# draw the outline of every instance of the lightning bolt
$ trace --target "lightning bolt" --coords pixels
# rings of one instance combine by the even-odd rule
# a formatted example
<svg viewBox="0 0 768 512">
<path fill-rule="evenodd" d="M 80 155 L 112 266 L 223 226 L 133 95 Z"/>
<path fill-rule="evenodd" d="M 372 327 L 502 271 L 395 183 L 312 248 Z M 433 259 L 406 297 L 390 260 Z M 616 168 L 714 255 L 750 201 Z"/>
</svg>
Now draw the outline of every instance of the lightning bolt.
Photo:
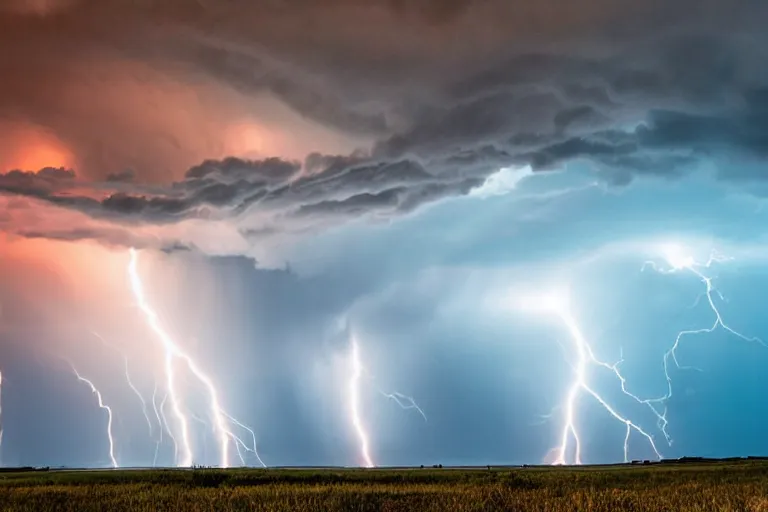
<svg viewBox="0 0 768 512">
<path fill-rule="evenodd" d="M 149 430 L 149 436 L 153 438 L 153 428 L 145 398 L 134 384 L 131 378 L 129 368 L 129 358 L 117 348 L 109 343 L 100 335 L 96 332 L 92 330 L 92 334 L 99 339 L 102 343 L 116 352 L 123 358 L 124 364 L 124 373 L 127 384 L 132 391 L 138 398 L 141 404 L 143 414 Z"/>
<path fill-rule="evenodd" d="M 178 458 L 179 446 L 175 436 L 170 428 L 165 411 L 165 405 L 169 396 L 167 392 L 160 404 L 159 413 L 162 418 L 162 422 L 163 426 L 169 437 L 172 441 L 174 446 L 174 455 L 176 459 Z"/>
<path fill-rule="evenodd" d="M 393 401 L 401 408 L 405 410 L 415 410 L 424 418 L 425 422 L 428 421 L 427 416 L 421 408 L 412 397 L 396 392 L 389 393 L 379 390 L 379 393 L 385 397 Z"/>
<path fill-rule="evenodd" d="M 119 467 L 114 454 L 114 441 L 112 429 L 113 419 L 112 409 L 104 403 L 101 393 L 90 380 L 82 376 L 77 370 L 74 365 L 70 363 L 70 365 L 78 380 L 88 385 L 97 398 L 99 407 L 107 412 L 108 417 L 107 430 L 106 430 L 109 443 L 109 455 L 112 467 L 115 468 Z"/>
<path fill-rule="evenodd" d="M 611 365 L 596 358 L 592 349 L 572 313 L 566 296 L 561 293 L 536 297 L 529 297 L 523 301 L 522 306 L 525 310 L 555 315 L 566 327 L 576 352 L 576 360 L 572 364 L 574 376 L 567 393 L 564 405 L 565 417 L 560 436 L 560 444 L 556 449 L 556 457 L 554 464 L 563 465 L 569 463 L 568 456 L 571 439 L 573 443 L 573 464 L 582 464 L 581 441 L 576 424 L 576 413 L 577 401 L 584 392 L 598 403 L 617 421 L 625 425 L 626 431 L 623 447 L 624 461 L 629 462 L 629 444 L 632 430 L 646 439 L 656 456 L 661 459 L 661 455 L 652 436 L 637 424 L 622 415 L 589 385 L 588 372 L 590 366 L 604 367 L 611 370 L 620 378 L 624 390 L 624 380 L 617 368 L 617 364 Z"/>
<path fill-rule="evenodd" d="M 148 410 L 146 401 L 143 396 L 133 383 L 130 376 L 129 367 L 129 362 L 127 357 L 125 357 L 124 360 L 125 375 L 128 385 L 140 401 L 142 409 L 143 414 L 148 426 L 149 432 L 149 436 L 153 438 L 153 427 L 150 418 Z"/>
<path fill-rule="evenodd" d="M 360 443 L 360 454 L 366 468 L 372 468 L 374 464 L 369 453 L 369 442 L 367 433 L 361 419 L 360 414 L 359 382 L 362 376 L 363 370 L 363 366 L 360 359 L 357 341 L 353 335 L 351 344 L 352 348 L 351 352 L 352 374 L 349 383 L 349 397 L 351 421 L 356 432 Z"/>
<path fill-rule="evenodd" d="M 255 432 L 250 428 L 225 412 L 226 411 L 222 411 L 223 415 L 236 426 L 248 432 L 252 440 L 252 445 L 250 446 L 246 445 L 241 439 L 230 432 L 229 434 L 236 443 L 236 445 L 241 447 L 254 455 L 261 466 L 265 468 L 267 467 L 261 458 L 256 448 L 257 444 Z M 241 462 L 245 463 L 241 454 Z"/>
<path fill-rule="evenodd" d="M 156 443 L 153 461 L 153 467 L 157 467 L 157 461 L 159 450 L 164 438 L 164 430 L 168 429 L 167 422 L 164 418 L 164 415 L 161 416 L 160 409 L 158 409 L 157 400 L 157 383 L 155 383 L 151 400 L 153 408 L 159 427 L 159 438 Z M 161 406 L 165 404 L 165 397 Z"/>
<path fill-rule="evenodd" d="M 351 348 L 350 359 L 351 373 L 348 385 L 350 422 L 352 423 L 360 444 L 360 457 L 365 467 L 370 468 L 375 466 L 370 455 L 369 436 L 362 421 L 360 411 L 360 380 L 366 371 L 361 359 L 358 341 L 355 335 L 351 334 Z M 385 398 L 392 400 L 400 407 L 405 410 L 416 410 L 427 422 L 427 416 L 412 397 L 396 392 L 388 393 L 378 390 Z"/>
<path fill-rule="evenodd" d="M 528 306 L 556 314 L 566 326 L 576 346 L 578 358 L 574 366 L 575 378 L 569 390 L 564 406 L 566 419 L 562 432 L 556 463 L 562 464 L 566 463 L 569 440 L 574 440 L 575 463 L 581 464 L 580 439 L 574 422 L 575 404 L 580 392 L 584 391 L 595 399 L 616 419 L 625 423 L 627 428 L 624 445 L 624 459 L 628 460 L 628 449 L 630 434 L 634 430 L 646 437 L 657 456 L 661 457 L 651 435 L 620 415 L 588 385 L 586 378 L 587 366 L 592 365 L 611 371 L 620 382 L 621 391 L 636 402 L 647 406 L 656 417 L 657 425 L 669 445 L 673 445 L 668 429 L 669 425 L 667 403 L 673 395 L 673 385 L 669 367 L 673 364 L 677 369 L 697 369 L 681 365 L 676 353 L 683 339 L 694 335 L 710 333 L 721 329 L 742 340 L 768 347 L 761 338 L 748 336 L 732 328 L 724 319 L 718 307 L 715 296 L 724 301 L 722 295 L 713 284 L 713 278 L 708 271 L 715 265 L 734 260 L 713 251 L 706 261 L 699 261 L 677 244 L 661 246 L 660 251 L 667 265 L 662 266 L 653 261 L 646 261 L 640 270 L 648 268 L 663 274 L 687 272 L 696 277 L 705 287 L 698 297 L 694 306 L 704 297 L 713 317 L 712 325 L 706 327 L 682 330 L 678 333 L 672 346 L 664 353 L 663 362 L 664 374 L 668 388 L 664 395 L 653 398 L 642 398 L 629 390 L 626 379 L 620 371 L 623 355 L 618 362 L 611 364 L 598 360 L 572 315 L 566 301 L 560 296 L 555 295 L 535 298 Z"/>
<path fill-rule="evenodd" d="M 694 306 L 698 304 L 704 296 L 714 318 L 711 326 L 697 329 L 682 330 L 678 333 L 672 346 L 663 356 L 663 365 L 665 377 L 667 384 L 667 392 L 661 397 L 650 399 L 641 399 L 625 390 L 625 393 L 640 402 L 648 405 L 656 416 L 658 424 L 668 443 L 672 445 L 672 438 L 668 432 L 667 401 L 673 397 L 673 390 L 672 379 L 669 372 L 671 359 L 677 369 L 697 369 L 692 367 L 680 365 L 677 355 L 677 351 L 683 339 L 693 335 L 711 333 L 720 328 L 736 337 L 748 342 L 758 343 L 763 346 L 767 346 L 760 338 L 747 336 L 733 329 L 725 322 L 714 298 L 715 293 L 722 301 L 724 296 L 712 285 L 713 278 L 707 272 L 715 263 L 724 263 L 734 260 L 713 251 L 706 261 L 698 261 L 680 246 L 676 244 L 670 244 L 662 247 L 660 251 L 669 267 L 662 267 L 651 261 L 646 261 L 640 270 L 650 268 L 662 274 L 673 274 L 686 271 L 694 275 L 704 286 L 704 291 L 698 297 Z"/>
<path fill-rule="evenodd" d="M 190 372 L 206 389 L 209 400 L 209 410 L 217 434 L 221 457 L 220 462 L 221 467 L 230 467 L 229 448 L 231 438 L 237 444 L 246 444 L 229 429 L 230 422 L 242 425 L 224 411 L 220 403 L 219 394 L 211 378 L 203 372 L 193 358 L 182 349 L 161 326 L 158 316 L 146 300 L 143 285 L 138 272 L 138 253 L 131 247 L 128 272 L 133 293 L 139 307 L 145 316 L 149 325 L 162 344 L 165 354 L 165 365 L 166 385 L 172 409 L 180 430 L 180 440 L 181 458 L 178 465 L 184 467 L 192 466 L 194 453 L 190 442 L 189 419 L 183 411 L 180 397 L 175 385 L 174 361 L 181 360 Z M 254 444 L 251 449 L 256 454 L 255 438 L 254 434 Z M 263 464 L 257 454 L 258 460 Z"/>
</svg>

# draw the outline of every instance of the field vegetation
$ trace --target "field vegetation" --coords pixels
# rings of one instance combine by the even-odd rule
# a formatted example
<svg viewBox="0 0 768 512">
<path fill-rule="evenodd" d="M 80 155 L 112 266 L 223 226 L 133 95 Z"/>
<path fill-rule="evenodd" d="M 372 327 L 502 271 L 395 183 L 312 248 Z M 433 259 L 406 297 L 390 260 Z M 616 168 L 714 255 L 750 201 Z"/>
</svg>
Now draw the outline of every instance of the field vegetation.
<svg viewBox="0 0 768 512">
<path fill-rule="evenodd" d="M 38 512 L 55 511 L 274 511 L 297 512 L 320 511 L 505 511 L 617 511 L 621 510 L 657 512 L 670 511 L 741 511 L 768 512 L 768 462 L 763 461 L 568 468 L 413 469 L 393 470 L 235 469 L 72 471 L 0 472 L 0 511 Z"/>
</svg>

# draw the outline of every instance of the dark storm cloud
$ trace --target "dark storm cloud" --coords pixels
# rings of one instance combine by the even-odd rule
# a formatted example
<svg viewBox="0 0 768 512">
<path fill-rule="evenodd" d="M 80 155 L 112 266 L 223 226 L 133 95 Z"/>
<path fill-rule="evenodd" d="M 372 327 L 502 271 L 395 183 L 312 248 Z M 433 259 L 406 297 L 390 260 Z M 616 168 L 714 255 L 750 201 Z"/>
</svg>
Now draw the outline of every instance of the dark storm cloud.
<svg viewBox="0 0 768 512">
<path fill-rule="evenodd" d="M 163 241 L 153 237 L 139 236 L 125 229 L 105 227 L 103 228 L 78 228 L 55 230 L 48 230 L 44 232 L 32 230 L 20 230 L 15 234 L 31 239 L 42 238 L 51 240 L 68 241 L 94 240 L 108 246 L 122 247 L 129 246 L 139 249 L 148 248 L 160 250 L 167 253 L 192 250 L 189 246 L 176 241 Z"/>
<path fill-rule="evenodd" d="M 135 172 L 132 170 L 126 170 L 116 173 L 111 173 L 107 175 L 106 182 L 122 182 L 129 183 L 134 181 L 135 177 Z"/>
<path fill-rule="evenodd" d="M 740 106 L 720 113 L 702 114 L 665 110 L 654 110 L 649 113 L 644 123 L 629 131 L 609 130 L 595 133 L 590 136 L 575 137 L 545 146 L 536 151 L 528 153 L 526 157 L 534 169 L 557 167 L 563 163 L 576 158 L 586 159 L 622 171 L 675 175 L 680 167 L 689 166 L 706 159 L 721 156 L 732 156 L 762 160 L 768 156 L 768 106 L 766 88 L 744 93 Z M 729 178 L 728 172 L 724 169 L 720 175 L 725 179 Z M 766 175 L 756 175 L 756 179 Z"/>
<path fill-rule="evenodd" d="M 569 8 L 553 1 L 416 2 L 327 0 L 320 2 L 243 2 L 209 3 L 175 0 L 160 5 L 131 2 L 77 2 L 41 21 L 24 21 L 30 29 L 38 23 L 57 23 L 57 30 L 38 36 L 64 42 L 79 56 L 97 51 L 140 61 L 191 86 L 202 79 L 247 96 L 270 93 L 299 113 L 335 130 L 371 138 L 371 149 L 340 156 L 311 151 L 302 164 L 278 158 L 206 160 L 168 185 L 145 186 L 133 172 L 103 173 L 104 179 L 91 184 L 68 175 L 10 173 L 0 176 L 0 189 L 6 193 L 29 196 L 100 219 L 124 223 L 166 224 L 188 219 L 268 218 L 268 222 L 248 224 L 243 233 L 273 233 L 292 223 L 322 225 L 372 214 L 386 216 L 406 213 L 426 203 L 468 192 L 504 166 L 529 166 L 538 171 L 560 168 L 575 160 L 590 162 L 611 184 L 627 184 L 635 175 L 679 176 L 705 161 L 725 157 L 765 159 L 768 142 L 768 74 L 765 70 L 768 42 L 759 20 L 767 18 L 768 6 L 754 1 L 653 2 L 644 4 L 590 0 Z M 21 73 L 0 85 L 0 97 L 13 99 L 22 116 L 55 111 L 56 87 L 25 90 Z M 37 77 L 44 79 L 55 67 L 35 44 L 18 50 L 41 59 Z M 28 39 L 24 30 L 10 26 L 3 38 L 18 47 Z M 104 31 L 103 16 L 124 21 L 114 31 Z M 83 128 L 82 136 L 95 138 L 95 127 Z M 85 194 L 88 186 L 109 194 Z M 17 60 L 4 66 L 19 71 Z"/>
<path fill-rule="evenodd" d="M 718 23 L 724 31 L 754 23 L 766 9 L 754 2 L 678 1 L 643 5 L 622 0 L 583 0 L 570 6 L 550 0 L 536 2 L 488 0 L 478 2 L 431 0 L 404 2 L 388 0 L 357 2 L 339 0 L 276 2 L 268 0 L 215 2 L 176 0 L 161 2 L 110 1 L 48 2 L 62 6 L 47 17 L 0 14 L 0 41 L 7 57 L 0 57 L 2 112 L 53 128 L 92 166 L 120 164 L 121 157 L 157 168 L 177 162 L 176 153 L 214 151 L 215 130 L 231 113 L 216 96 L 192 98 L 202 134 L 194 138 L 169 121 L 151 123 L 152 110 L 184 108 L 180 105 L 152 105 L 133 100 L 124 111 L 117 102 L 98 102 L 115 83 L 153 84 L 164 77 L 191 86 L 214 83 L 249 96 L 269 93 L 307 117 L 352 134 L 384 137 L 421 126 L 425 116 L 460 108 L 465 102 L 495 92 L 518 92 L 520 104 L 529 94 L 519 88 L 557 87 L 571 109 L 586 101 L 610 104 L 609 93 L 665 95 L 669 79 L 685 82 L 693 93 L 738 68 L 715 36 L 710 42 L 648 46 L 647 38 L 668 39 L 678 26 L 700 26 L 705 33 Z M 90 117 L 77 108 L 86 98 L 95 104 Z M 103 68 L 102 58 L 116 69 L 94 74 L 86 70 Z M 141 63 L 143 67 L 118 67 L 118 63 Z M 237 107 L 246 113 L 252 107 L 243 101 Z M 164 82 L 157 89 L 174 93 Z M 638 45 L 647 51 L 628 51 Z M 641 65 L 632 70 L 633 58 Z"/>
<path fill-rule="evenodd" d="M 548 134 L 540 130 L 527 134 L 530 124 L 506 118 L 490 105 L 475 110 L 464 106 L 447 114 L 455 117 L 452 123 L 428 122 L 411 136 L 391 138 L 377 147 L 372 156 L 357 154 L 345 156 L 310 154 L 302 165 L 274 158 L 257 161 L 246 161 L 232 158 L 221 161 L 207 161 L 188 170 L 184 180 L 173 183 L 155 195 L 143 195 L 126 188 L 99 200 L 75 193 L 79 184 L 70 171 L 47 169 L 37 174 L 16 171 L 0 176 L 0 189 L 8 193 L 24 195 L 82 212 L 95 218 L 138 223 L 166 223 L 189 219 L 219 219 L 262 212 L 279 215 L 287 224 L 296 219 L 310 219 L 317 225 L 348 220 L 371 214 L 395 215 L 410 212 L 422 205 L 442 198 L 465 194 L 482 183 L 487 176 L 506 165 L 529 165 L 535 170 L 556 169 L 575 159 L 590 161 L 608 181 L 621 186 L 638 174 L 673 177 L 694 168 L 701 160 L 726 154 L 765 159 L 768 145 L 768 110 L 763 89 L 743 94 L 739 106 L 717 113 L 699 114 L 667 110 L 652 110 L 636 128 L 622 130 L 606 127 L 578 135 L 570 134 L 568 126 L 590 118 L 589 126 L 602 123 L 592 107 L 555 109 L 545 96 L 540 103 L 529 104 L 527 113 L 550 109 L 552 129 Z M 75 230 L 65 235 L 74 238 L 89 238 Z"/>
<path fill-rule="evenodd" d="M 74 181 L 74 175 L 66 171 L 57 171 L 56 180 L 51 184 L 52 170 L 43 170 L 39 174 L 15 172 L 0 176 L 0 191 L 32 197 L 62 207 L 70 208 L 98 219 L 156 224 L 172 222 L 190 218 L 211 218 L 210 208 L 224 211 L 224 218 L 258 208 L 268 212 L 281 212 L 289 218 L 321 214 L 325 217 L 353 217 L 381 210 L 394 214 L 411 211 L 420 205 L 439 198 L 468 192 L 470 188 L 482 184 L 482 179 L 464 179 L 453 182 L 430 174 L 419 163 L 408 160 L 392 162 L 314 154 L 307 159 L 310 165 L 324 164 L 322 172 L 298 177 L 299 164 L 274 158 L 261 161 L 247 161 L 231 158 L 221 162 L 208 161 L 189 170 L 184 180 L 170 185 L 164 195 L 148 196 L 117 191 L 100 200 L 70 192 L 60 184 L 63 179 L 71 182 L 72 188 L 82 184 Z M 74 237 L 80 232 L 76 230 L 65 235 Z"/>
<path fill-rule="evenodd" d="M 250 182 L 262 183 L 266 185 L 277 185 L 286 183 L 297 174 L 300 168 L 298 163 L 284 161 L 278 158 L 271 158 L 260 161 L 245 161 L 235 158 L 229 158 L 222 161 L 206 161 L 201 164 L 190 169 L 186 173 L 187 183 L 200 187 L 208 183 L 225 182 L 233 183 L 246 180 Z"/>
<path fill-rule="evenodd" d="M 440 24 L 453 21 L 464 13 L 471 6 L 472 0 L 390 0 L 390 4 L 395 13 L 403 18 L 407 18 L 411 16 L 417 16 L 431 23 Z"/>
<path fill-rule="evenodd" d="M 346 220 L 369 214 L 383 213 L 388 215 L 407 213 L 412 211 L 424 204 L 448 197 L 467 194 L 472 188 L 482 184 L 482 180 L 476 179 L 466 179 L 455 183 L 426 183 L 419 185 L 411 185 L 385 189 L 380 192 L 367 192 L 359 193 L 342 200 L 326 200 L 301 206 L 298 210 L 297 215 L 331 217 Z"/>
<path fill-rule="evenodd" d="M 4 174 L 0 174 L 0 190 L 9 193 L 32 197 L 41 198 L 49 197 L 53 193 L 61 189 L 71 185 L 75 177 L 74 171 L 58 168 L 46 168 L 36 172 L 15 170 Z"/>
<path fill-rule="evenodd" d="M 286 183 L 301 169 L 299 164 L 274 158 L 258 161 L 247 161 L 231 158 L 221 161 L 207 161 L 187 171 L 185 180 L 173 183 L 165 189 L 159 189 L 159 194 L 150 196 L 136 193 L 118 192 L 112 193 L 103 199 L 96 199 L 69 191 L 73 187 L 95 185 L 76 181 L 74 172 L 62 169 L 43 169 L 37 173 L 16 171 L 0 175 L 0 192 L 27 196 L 42 200 L 57 206 L 70 208 L 97 218 L 120 220 L 133 220 L 151 223 L 163 223 L 190 217 L 204 216 L 200 208 L 207 206 L 218 208 L 236 208 L 248 198 L 260 193 L 265 194 L 275 189 L 284 190 Z"/>
<path fill-rule="evenodd" d="M 263 51 L 246 50 L 236 46 L 222 45 L 217 41 L 203 39 L 186 41 L 178 50 L 194 68 L 231 87 L 247 95 L 264 91 L 268 91 L 303 115 L 339 129 L 352 132 L 374 135 L 386 133 L 390 128 L 383 112 L 365 112 L 340 95 L 339 90 L 334 91 L 312 74 L 285 67 L 272 59 L 263 57 Z"/>
</svg>

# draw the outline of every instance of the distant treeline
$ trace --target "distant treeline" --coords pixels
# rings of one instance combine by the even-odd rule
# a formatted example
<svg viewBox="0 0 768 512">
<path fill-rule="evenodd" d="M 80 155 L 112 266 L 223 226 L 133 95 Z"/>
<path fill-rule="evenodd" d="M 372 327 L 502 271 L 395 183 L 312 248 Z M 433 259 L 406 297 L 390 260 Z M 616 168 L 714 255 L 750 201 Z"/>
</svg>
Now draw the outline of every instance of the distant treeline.
<svg viewBox="0 0 768 512">
<path fill-rule="evenodd" d="M 30 472 L 40 472 L 49 471 L 49 467 L 43 467 L 39 468 L 26 466 L 27 467 L 4 467 L 0 468 L 0 473 L 9 473 Z"/>
<path fill-rule="evenodd" d="M 659 461 L 639 460 L 633 460 L 631 464 L 642 464 L 646 465 L 653 464 L 670 464 L 693 463 L 699 464 L 704 463 L 711 463 L 734 462 L 747 461 L 768 460 L 768 457 L 764 456 L 748 456 L 746 457 L 712 458 L 698 457 L 683 457 L 676 459 L 663 459 Z"/>
</svg>

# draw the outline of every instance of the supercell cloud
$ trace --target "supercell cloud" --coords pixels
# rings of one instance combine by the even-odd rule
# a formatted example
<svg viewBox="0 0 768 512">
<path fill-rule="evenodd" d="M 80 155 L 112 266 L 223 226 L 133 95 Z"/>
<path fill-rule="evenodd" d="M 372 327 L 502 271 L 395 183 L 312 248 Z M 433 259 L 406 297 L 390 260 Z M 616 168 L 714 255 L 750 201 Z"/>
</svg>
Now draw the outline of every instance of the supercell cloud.
<svg viewBox="0 0 768 512">
<path fill-rule="evenodd" d="M 154 303 L 167 303 L 162 317 L 216 362 L 211 372 L 222 377 L 236 350 L 275 364 L 248 378 L 246 390 L 234 380 L 223 387 L 240 389 L 230 403 L 264 431 L 273 457 L 298 463 L 345 462 L 338 443 L 315 433 L 298 452 L 284 453 L 292 443 L 279 435 L 278 423 L 309 429 L 314 422 L 333 428 L 335 402 L 310 396 L 314 378 L 330 389 L 333 380 L 318 376 L 336 365 L 328 355 L 339 352 L 331 327 L 340 317 L 357 319 L 360 339 L 371 337 L 370 355 L 397 354 L 381 371 L 400 384 L 419 390 L 436 417 L 457 426 L 416 455 L 413 441 L 392 449 L 393 462 L 418 463 L 419 455 L 472 462 L 541 460 L 545 453 L 494 449 L 479 442 L 455 448 L 464 425 L 439 396 L 441 387 L 455 397 L 455 409 L 491 416 L 487 437 L 533 436 L 525 418 L 546 417 L 566 391 L 567 379 L 544 385 L 516 376 L 497 385 L 512 389 L 503 405 L 469 398 L 498 394 L 485 377 L 463 387 L 434 377 L 448 370 L 472 381 L 455 346 L 498 348 L 499 339 L 532 335 L 485 307 L 502 282 L 531 288 L 534 274 L 551 284 L 568 276 L 568 263 L 585 262 L 598 285 L 585 283 L 585 322 L 605 322 L 605 313 L 596 313 L 611 281 L 633 300 L 643 290 L 684 311 L 701 291 L 694 286 L 671 297 L 658 291 L 665 281 L 636 283 L 636 273 L 646 259 L 659 257 L 657 238 L 688 240 L 700 247 L 719 244 L 752 263 L 763 260 L 760 229 L 768 152 L 768 41 L 764 28 L 768 6 L 756 1 L 632 1 L 428 0 L 227 0 L 13 0 L 0 8 L 0 221 L 8 276 L 20 273 L 1 288 L 3 303 L 24 288 L 24 302 L 13 306 L 22 320 L 44 309 L 50 333 L 72 307 L 87 317 L 120 318 L 131 292 L 120 277 L 130 247 L 151 253 Z M 6 358 L 33 366 L 23 347 L 68 347 L 92 362 L 94 346 L 69 332 L 53 344 L 26 332 L 22 321 L 6 322 Z M 671 318 L 668 329 L 644 334 L 658 339 L 635 378 L 654 374 L 648 393 L 665 390 L 655 365 L 677 332 L 692 326 Z M 690 384 L 680 432 L 695 427 L 706 394 Z M 425 426 L 402 423 L 376 433 L 381 443 L 422 435 Z M 505 355 L 507 361 L 553 361 L 562 355 L 556 344 L 544 355 L 531 348 Z M 619 323 L 634 325 L 661 313 L 650 298 Z M 765 449 L 759 446 L 711 448 L 702 440 L 683 447 L 696 454 Z M 280 391 L 248 408 L 245 398 L 270 384 Z M 45 292 L 47 279 L 73 295 L 59 304 Z M 194 309 L 205 322 L 181 327 Z M 506 407 L 514 420 L 488 411 Z M 608 358 L 619 358 L 615 345 L 607 344 Z M 62 305 L 86 301 L 97 309 Z M 605 450 L 596 459 L 622 458 Z M 138 329 L 126 338 L 152 336 Z M 425 341 L 409 349 L 408 337 Z M 53 268 L 55 277 L 34 270 Z"/>
<path fill-rule="evenodd" d="M 110 223 L 109 234 L 129 225 L 165 225 L 193 219 L 237 224 L 246 235 L 316 228 L 365 215 L 394 216 L 447 197 L 466 194 L 502 168 L 530 166 L 536 172 L 559 170 L 573 162 L 586 162 L 609 184 L 624 185 L 638 174 L 677 178 L 712 163 L 723 180 L 760 178 L 729 169 L 734 158 L 757 162 L 765 156 L 768 78 L 762 66 L 766 45 L 758 22 L 766 7 L 746 1 L 726 6 L 718 2 L 639 5 L 591 0 L 566 9 L 551 2 L 363 2 L 230 2 L 215 4 L 179 0 L 160 5 L 154 2 L 73 2 L 23 3 L 3 15 L 3 77 L 3 138 L 17 136 L 16 153 L 65 152 L 72 157 L 38 163 L 75 170 L 77 176 L 20 176 L 10 170 L 35 171 L 33 155 L 3 160 L 2 190 Z M 52 237 L 107 236 L 93 231 L 52 229 Z M 50 228 L 44 223 L 15 230 L 20 234 L 45 235 Z M 56 143 L 24 136 L 30 125 Z"/>
</svg>

